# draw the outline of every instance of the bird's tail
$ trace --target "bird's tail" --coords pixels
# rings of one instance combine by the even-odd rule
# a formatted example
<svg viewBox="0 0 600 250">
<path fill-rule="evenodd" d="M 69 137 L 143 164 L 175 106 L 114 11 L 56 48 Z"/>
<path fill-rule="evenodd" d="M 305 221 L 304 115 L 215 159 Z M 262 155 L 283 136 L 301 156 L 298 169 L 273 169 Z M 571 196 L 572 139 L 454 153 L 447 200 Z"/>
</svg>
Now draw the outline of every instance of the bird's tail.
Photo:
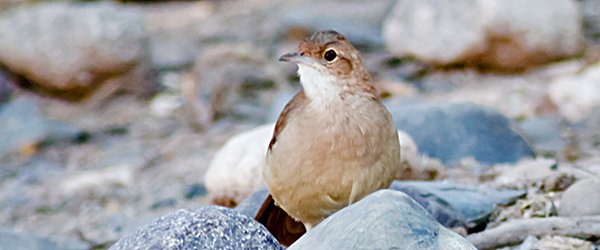
<svg viewBox="0 0 600 250">
<path fill-rule="evenodd" d="M 267 228 L 270 233 L 279 241 L 279 243 L 287 247 L 293 243 L 307 231 L 301 222 L 295 220 L 282 209 L 275 205 L 274 199 L 269 195 L 260 208 L 255 218 L 257 221 Z"/>
</svg>

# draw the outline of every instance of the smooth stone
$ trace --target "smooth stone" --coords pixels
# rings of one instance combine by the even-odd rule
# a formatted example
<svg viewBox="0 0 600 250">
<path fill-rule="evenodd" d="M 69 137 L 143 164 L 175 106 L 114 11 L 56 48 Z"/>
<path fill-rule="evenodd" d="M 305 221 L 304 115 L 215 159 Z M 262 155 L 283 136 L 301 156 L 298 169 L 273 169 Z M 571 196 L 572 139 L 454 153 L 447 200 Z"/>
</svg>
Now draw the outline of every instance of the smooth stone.
<svg viewBox="0 0 600 250">
<path fill-rule="evenodd" d="M 233 209 L 247 216 L 254 218 L 258 212 L 263 203 L 270 194 L 268 190 L 265 185 L 261 185 L 257 190 L 252 193 Z"/>
<path fill-rule="evenodd" d="M 139 249 L 284 249 L 262 225 L 250 218 L 231 209 L 208 205 L 195 210 L 185 209 L 178 210 L 161 217 L 150 224 L 140 228 L 134 233 L 124 237 L 108 249 L 114 250 Z"/>
<path fill-rule="evenodd" d="M 543 116 L 541 117 L 531 117 L 519 123 L 519 127 L 523 130 L 523 135 L 536 151 L 543 154 L 550 153 L 554 155 L 560 154 L 566 145 L 566 140 L 561 136 L 563 128 L 563 120 L 557 116 Z"/>
<path fill-rule="evenodd" d="M 502 70 L 519 70 L 555 60 L 576 55 L 583 49 L 580 6 L 578 1 L 558 0 L 549 5 L 546 0 L 531 0 L 525 5 L 519 0 L 403 0 L 396 3 L 383 25 L 383 32 L 387 47 L 396 56 L 413 56 L 428 63 L 441 65 L 464 64 Z M 551 22 L 561 25 L 547 25 Z"/>
<path fill-rule="evenodd" d="M 56 97 L 75 101 L 87 98 L 102 85 L 107 84 L 127 83 L 123 87 L 127 89 L 134 89 L 136 85 L 144 84 L 144 73 L 141 66 L 145 58 L 145 33 L 142 15 L 134 8 L 130 8 L 107 2 L 95 3 L 42 2 L 34 5 L 2 12 L 0 18 L 0 62 L 11 71 L 24 77 L 32 83 L 31 89 Z"/>
<path fill-rule="evenodd" d="M 578 122 L 583 120 L 600 109 L 600 83 L 600 61 L 577 73 L 561 76 L 552 81 L 548 89 L 548 94 L 553 103 L 558 106 L 560 114 L 567 118 L 570 122 Z"/>
<path fill-rule="evenodd" d="M 600 215 L 600 192 L 598 192 L 600 185 L 600 179 L 592 177 L 585 179 L 576 182 L 567 189 L 562 195 L 557 213 L 561 216 L 577 216 Z"/>
<path fill-rule="evenodd" d="M 0 228 L 0 250 L 82 250 L 91 248 L 88 245 L 82 242 L 74 241 L 65 241 L 57 240 L 39 236 L 29 233 L 22 233 L 14 231 L 10 229 Z"/>
<path fill-rule="evenodd" d="M 25 96 L 19 96 L 0 107 L 0 139 L 0 157 L 17 151 L 25 147 L 37 144 L 45 140 L 60 140 L 74 138 L 80 133 L 79 129 L 69 124 L 47 118 L 39 110 L 36 103 L 32 98 Z"/>
<path fill-rule="evenodd" d="M 519 190 L 499 190 L 491 188 L 469 186 L 460 184 L 445 182 L 409 181 L 395 181 L 390 188 L 394 190 L 402 191 L 410 196 L 428 211 L 438 222 L 447 227 L 462 227 L 473 228 L 486 224 L 489 217 L 496 208 L 497 205 L 507 205 L 515 202 L 519 197 L 523 197 L 527 191 Z"/>
<path fill-rule="evenodd" d="M 298 249 L 417 249 L 421 250 L 432 249 L 476 249 L 472 244 L 462 237 L 439 224 L 431 215 L 416 202 L 407 195 L 401 192 L 389 190 L 380 190 L 353 204 L 333 214 L 303 236 L 287 249 L 293 250 Z"/>
<path fill-rule="evenodd" d="M 216 152 L 211 161 L 205 174 L 204 182 L 208 191 L 209 196 L 215 201 L 221 199 L 230 199 L 238 203 L 240 202 L 263 183 L 261 173 L 269 143 L 274 129 L 274 124 L 267 124 L 239 134 L 231 138 Z"/>
<path fill-rule="evenodd" d="M 485 165 L 490 165 L 498 163 L 515 162 L 524 157 L 533 157 L 535 154 L 523 137 L 517 132 L 517 128 L 513 122 L 497 111 L 470 103 L 430 103 L 417 100 L 409 100 L 397 99 L 397 100 L 385 103 L 392 115 L 398 129 L 407 132 L 416 143 L 421 153 L 441 160 L 446 164 L 451 166 L 466 157 L 473 157 L 479 162 Z"/>
</svg>

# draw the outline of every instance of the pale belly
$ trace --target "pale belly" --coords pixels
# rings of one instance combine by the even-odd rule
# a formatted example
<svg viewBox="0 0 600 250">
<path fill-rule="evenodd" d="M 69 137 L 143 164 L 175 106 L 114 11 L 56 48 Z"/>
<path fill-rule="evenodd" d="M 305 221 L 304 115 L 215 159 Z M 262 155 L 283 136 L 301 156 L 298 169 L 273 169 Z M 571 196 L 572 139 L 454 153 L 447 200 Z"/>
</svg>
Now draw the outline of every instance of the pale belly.
<svg viewBox="0 0 600 250">
<path fill-rule="evenodd" d="M 308 225 L 316 225 L 327 216 L 377 190 L 389 187 L 397 169 L 400 156 L 397 132 L 387 112 L 372 109 L 367 111 L 382 113 L 369 114 L 370 119 L 358 119 L 354 117 L 345 117 L 332 114 L 326 118 L 304 119 L 300 118 L 288 124 L 278 137 L 277 142 L 267 156 L 267 164 L 263 172 L 266 183 L 277 204 L 293 217 Z"/>
</svg>

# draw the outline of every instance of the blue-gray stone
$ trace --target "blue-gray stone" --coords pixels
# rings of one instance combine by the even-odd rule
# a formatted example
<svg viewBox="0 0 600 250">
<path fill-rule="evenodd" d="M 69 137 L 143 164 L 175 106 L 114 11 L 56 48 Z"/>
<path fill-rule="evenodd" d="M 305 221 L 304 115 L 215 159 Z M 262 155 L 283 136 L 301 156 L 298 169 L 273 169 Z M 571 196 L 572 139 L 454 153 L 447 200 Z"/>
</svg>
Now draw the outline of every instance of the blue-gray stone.
<svg viewBox="0 0 600 250">
<path fill-rule="evenodd" d="M 406 132 L 412 137 L 422 153 L 440 159 L 448 165 L 452 165 L 464 158 L 471 156 L 484 165 L 511 162 L 515 162 L 524 157 L 533 157 L 534 153 L 526 141 L 515 129 L 513 122 L 498 112 L 491 109 L 468 103 L 425 103 L 421 101 L 405 101 L 401 99 L 386 103 L 386 105 L 392 114 L 398 129 Z"/>
<path fill-rule="evenodd" d="M 254 218 L 261 206 L 268 196 L 269 192 L 265 185 L 262 185 L 259 189 L 255 191 L 246 198 L 239 204 L 235 208 L 235 210 L 247 216 Z"/>
<path fill-rule="evenodd" d="M 32 144 L 41 142 L 43 140 L 57 140 L 74 137 L 81 131 L 71 125 L 67 124 L 44 117 L 38 109 L 34 100 L 25 96 L 21 96 L 0 107 L 0 143 L 0 157 L 4 155 L 15 151 L 22 147 Z"/>
<path fill-rule="evenodd" d="M 486 224 L 489 217 L 496 208 L 497 205 L 507 205 L 513 203 L 517 199 L 524 196 L 526 192 L 522 190 L 498 190 L 490 188 L 469 186 L 460 184 L 444 182 L 410 181 L 396 181 L 392 184 L 391 189 L 404 192 L 413 198 L 431 214 L 438 222 L 447 227 L 461 227 L 474 228 Z"/>
<path fill-rule="evenodd" d="M 519 127 L 522 129 L 524 137 L 532 144 L 536 152 L 546 154 L 550 153 L 556 155 L 561 153 L 566 145 L 566 139 L 561 136 L 563 127 L 566 127 L 566 122 L 560 117 L 556 115 L 549 115 L 551 116 L 531 117 L 519 123 Z"/>
<path fill-rule="evenodd" d="M 131 235 L 122 238 L 109 249 L 113 250 L 146 249 L 162 249 L 166 250 L 173 249 L 284 249 L 264 227 L 254 220 L 231 209 L 215 206 L 205 206 L 194 210 L 182 209 L 163 216 L 152 223 L 139 229 Z"/>
<path fill-rule="evenodd" d="M 0 229 L 0 250 L 79 250 L 88 249 L 91 247 L 86 244 L 82 242 L 72 241 L 64 241 L 56 240 L 35 235 L 27 233 L 16 232 L 12 230 L 8 229 Z"/>
<path fill-rule="evenodd" d="M 417 249 L 421 250 L 454 249 L 476 249 L 472 244 L 462 237 L 439 224 L 431 215 L 416 202 L 404 193 L 391 190 L 380 190 L 349 206 L 335 213 L 327 218 L 289 247 L 290 250 L 299 249 Z"/>
</svg>

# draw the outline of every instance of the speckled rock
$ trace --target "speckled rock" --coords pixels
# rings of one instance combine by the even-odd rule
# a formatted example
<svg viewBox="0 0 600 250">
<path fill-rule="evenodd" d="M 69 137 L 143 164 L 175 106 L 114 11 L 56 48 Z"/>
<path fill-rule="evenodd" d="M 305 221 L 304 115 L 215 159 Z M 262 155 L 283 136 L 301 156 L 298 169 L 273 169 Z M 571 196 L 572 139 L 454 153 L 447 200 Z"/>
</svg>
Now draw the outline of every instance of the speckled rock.
<svg viewBox="0 0 600 250">
<path fill-rule="evenodd" d="M 530 0 L 525 5 L 520 0 L 466 0 L 462 1 L 450 0 L 403 0 L 398 2 L 382 27 L 387 46 L 392 53 L 399 56 L 414 56 L 424 61 L 435 64 L 464 64 L 489 67 L 504 70 L 516 70 L 557 59 L 574 55 L 583 49 L 583 40 L 579 2 L 570 0 L 557 0 L 549 4 L 543 0 Z M 549 21 L 558 25 L 548 25 Z"/>
<path fill-rule="evenodd" d="M 564 192 L 561 198 L 558 212 L 560 216 L 577 216 L 600 215 L 600 192 L 597 191 L 600 186 L 600 179 L 596 178 L 588 178 L 576 182 Z"/>
<path fill-rule="evenodd" d="M 523 157 L 534 157 L 534 152 L 522 136 L 517 132 L 513 122 L 497 111 L 470 103 L 435 103 L 400 100 L 385 103 L 394 119 L 398 129 L 407 132 L 414 140 L 418 146 L 420 152 L 429 156 L 440 159 L 445 163 L 451 166 L 466 157 L 473 157 L 482 164 L 491 164 L 509 162 L 515 162 Z"/>
<path fill-rule="evenodd" d="M 205 206 L 196 210 L 182 209 L 166 215 L 158 219 L 152 223 L 139 229 L 134 233 L 121 239 L 109 249 L 113 250 L 144 249 L 260 249 L 284 249 L 262 225 L 250 218 L 230 209 L 216 206 Z"/>
<path fill-rule="evenodd" d="M 366 197 L 358 202 L 339 211 L 332 215 L 308 232 L 287 249 L 293 250 L 298 249 L 420 249 L 476 249 L 471 243 L 457 234 L 445 228 L 437 222 L 416 202 L 404 193 L 390 190 L 381 190 Z"/>
</svg>

